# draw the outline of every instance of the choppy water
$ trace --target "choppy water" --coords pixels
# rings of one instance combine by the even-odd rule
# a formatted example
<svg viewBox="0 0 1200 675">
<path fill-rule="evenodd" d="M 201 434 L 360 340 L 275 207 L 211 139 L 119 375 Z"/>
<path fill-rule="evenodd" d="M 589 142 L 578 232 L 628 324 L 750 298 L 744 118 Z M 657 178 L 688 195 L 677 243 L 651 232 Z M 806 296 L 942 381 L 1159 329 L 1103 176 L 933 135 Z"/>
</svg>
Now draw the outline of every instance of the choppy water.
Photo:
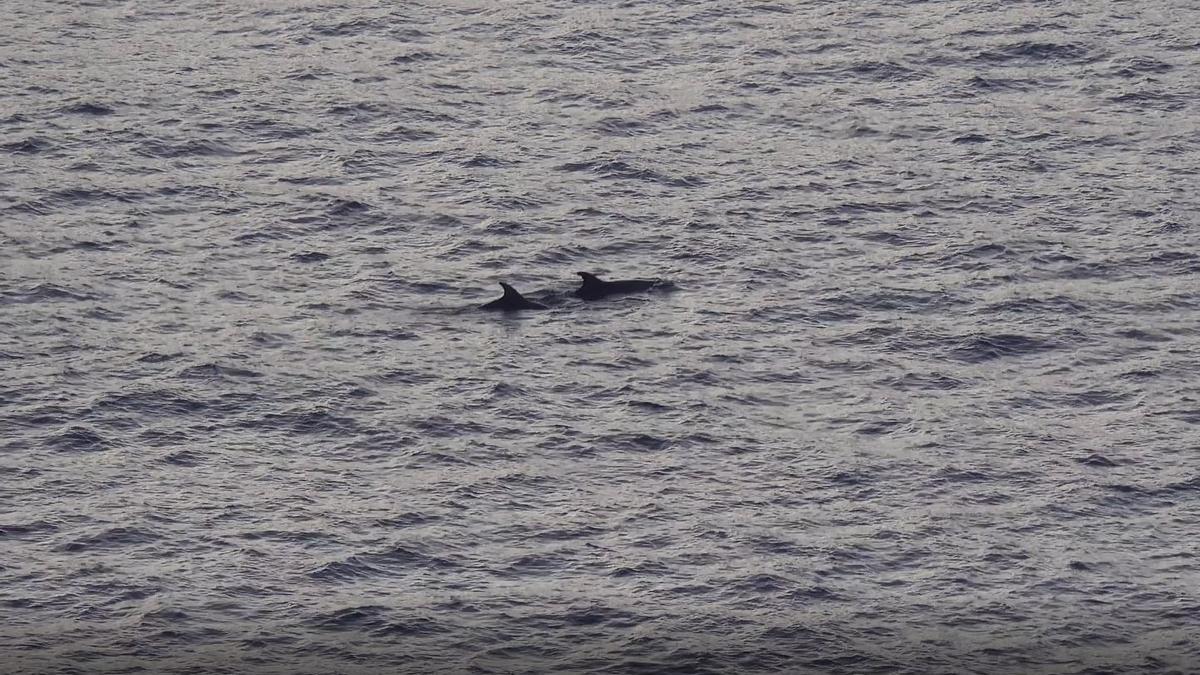
<svg viewBox="0 0 1200 675">
<path fill-rule="evenodd" d="M 1200 216 L 1200 6 L 1185 2 L 451 2 L 37 2 L 9 2 L 0 65 L 0 671 L 18 673 L 526 673 L 1151 673 L 1200 671 L 1200 420 L 1197 223 Z M 586 303 L 567 298 L 547 312 L 498 317 L 470 309 L 497 296 L 501 279 L 533 294 L 572 290 L 576 271 L 671 278 L 679 290 Z"/>
</svg>

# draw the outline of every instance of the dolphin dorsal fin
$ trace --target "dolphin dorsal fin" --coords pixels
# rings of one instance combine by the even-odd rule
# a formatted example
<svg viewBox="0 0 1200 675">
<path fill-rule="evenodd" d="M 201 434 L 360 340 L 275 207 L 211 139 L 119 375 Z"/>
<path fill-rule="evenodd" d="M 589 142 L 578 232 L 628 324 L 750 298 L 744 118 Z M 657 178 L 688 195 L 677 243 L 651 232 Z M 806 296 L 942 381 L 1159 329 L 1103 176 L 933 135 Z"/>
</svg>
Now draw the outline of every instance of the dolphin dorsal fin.
<svg viewBox="0 0 1200 675">
<path fill-rule="evenodd" d="M 578 272 L 578 274 L 582 279 L 583 286 L 589 286 L 601 284 L 602 280 L 597 276 L 588 272 Z"/>
<path fill-rule="evenodd" d="M 523 296 L 514 288 L 510 285 L 504 282 L 500 282 L 504 292 L 503 297 L 504 299 L 515 300 L 523 300 Z"/>
</svg>

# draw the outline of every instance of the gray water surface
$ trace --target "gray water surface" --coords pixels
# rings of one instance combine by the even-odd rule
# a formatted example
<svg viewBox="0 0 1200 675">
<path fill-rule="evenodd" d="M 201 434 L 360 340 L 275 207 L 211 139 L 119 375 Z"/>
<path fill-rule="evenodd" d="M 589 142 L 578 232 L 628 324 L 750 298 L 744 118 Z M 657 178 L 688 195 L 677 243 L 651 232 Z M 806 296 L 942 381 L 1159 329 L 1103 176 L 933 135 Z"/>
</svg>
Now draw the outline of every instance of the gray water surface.
<svg viewBox="0 0 1200 675">
<path fill-rule="evenodd" d="M 1200 338 L 1197 294 L 1200 142 L 1200 6 L 1190 2 L 566 2 L 45 2 L 9 2 L 0 55 L 0 665 L 2 673 L 1200 673 Z M 676 289 L 585 303 L 570 297 L 578 272 L 671 279 Z M 498 280 L 553 302 L 551 310 L 503 316 L 473 310 L 499 294 Z"/>
</svg>

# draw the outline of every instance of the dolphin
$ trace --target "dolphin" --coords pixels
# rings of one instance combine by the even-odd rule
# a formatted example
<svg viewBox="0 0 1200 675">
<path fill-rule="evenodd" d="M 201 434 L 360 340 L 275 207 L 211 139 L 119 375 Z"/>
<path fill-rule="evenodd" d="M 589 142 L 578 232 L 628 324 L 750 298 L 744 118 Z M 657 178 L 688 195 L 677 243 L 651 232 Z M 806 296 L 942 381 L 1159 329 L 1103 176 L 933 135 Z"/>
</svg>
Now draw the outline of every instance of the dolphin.
<svg viewBox="0 0 1200 675">
<path fill-rule="evenodd" d="M 582 284 L 575 292 L 576 297 L 586 300 L 597 300 L 612 295 L 637 292 L 650 289 L 659 284 L 658 280 L 635 279 L 625 280 L 605 281 L 593 274 L 586 272 L 576 272 L 582 279 Z"/>
<path fill-rule="evenodd" d="M 502 297 L 482 305 L 479 309 L 490 310 L 513 311 L 524 309 L 532 309 L 543 310 L 548 308 L 545 305 L 528 300 L 509 284 L 500 281 L 500 286 L 503 288 L 504 292 Z"/>
</svg>

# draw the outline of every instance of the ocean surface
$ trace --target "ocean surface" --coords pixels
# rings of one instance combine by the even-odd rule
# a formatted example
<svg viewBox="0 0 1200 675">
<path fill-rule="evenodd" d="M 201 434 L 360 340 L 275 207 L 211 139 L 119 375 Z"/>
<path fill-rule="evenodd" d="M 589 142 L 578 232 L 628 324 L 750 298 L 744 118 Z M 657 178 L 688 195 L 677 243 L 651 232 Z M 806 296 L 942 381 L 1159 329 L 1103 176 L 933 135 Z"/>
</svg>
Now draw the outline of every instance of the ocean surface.
<svg viewBox="0 0 1200 675">
<path fill-rule="evenodd" d="M 0 674 L 694 673 L 981 674 L 1200 673 L 1200 4 L 1192 2 L 780 1 L 62 1 L 7 2 L 0 52 Z M 579 272 L 670 280 L 671 288 L 587 302 L 571 297 Z M 478 312 L 503 281 L 552 306 L 546 312 Z"/>
</svg>

